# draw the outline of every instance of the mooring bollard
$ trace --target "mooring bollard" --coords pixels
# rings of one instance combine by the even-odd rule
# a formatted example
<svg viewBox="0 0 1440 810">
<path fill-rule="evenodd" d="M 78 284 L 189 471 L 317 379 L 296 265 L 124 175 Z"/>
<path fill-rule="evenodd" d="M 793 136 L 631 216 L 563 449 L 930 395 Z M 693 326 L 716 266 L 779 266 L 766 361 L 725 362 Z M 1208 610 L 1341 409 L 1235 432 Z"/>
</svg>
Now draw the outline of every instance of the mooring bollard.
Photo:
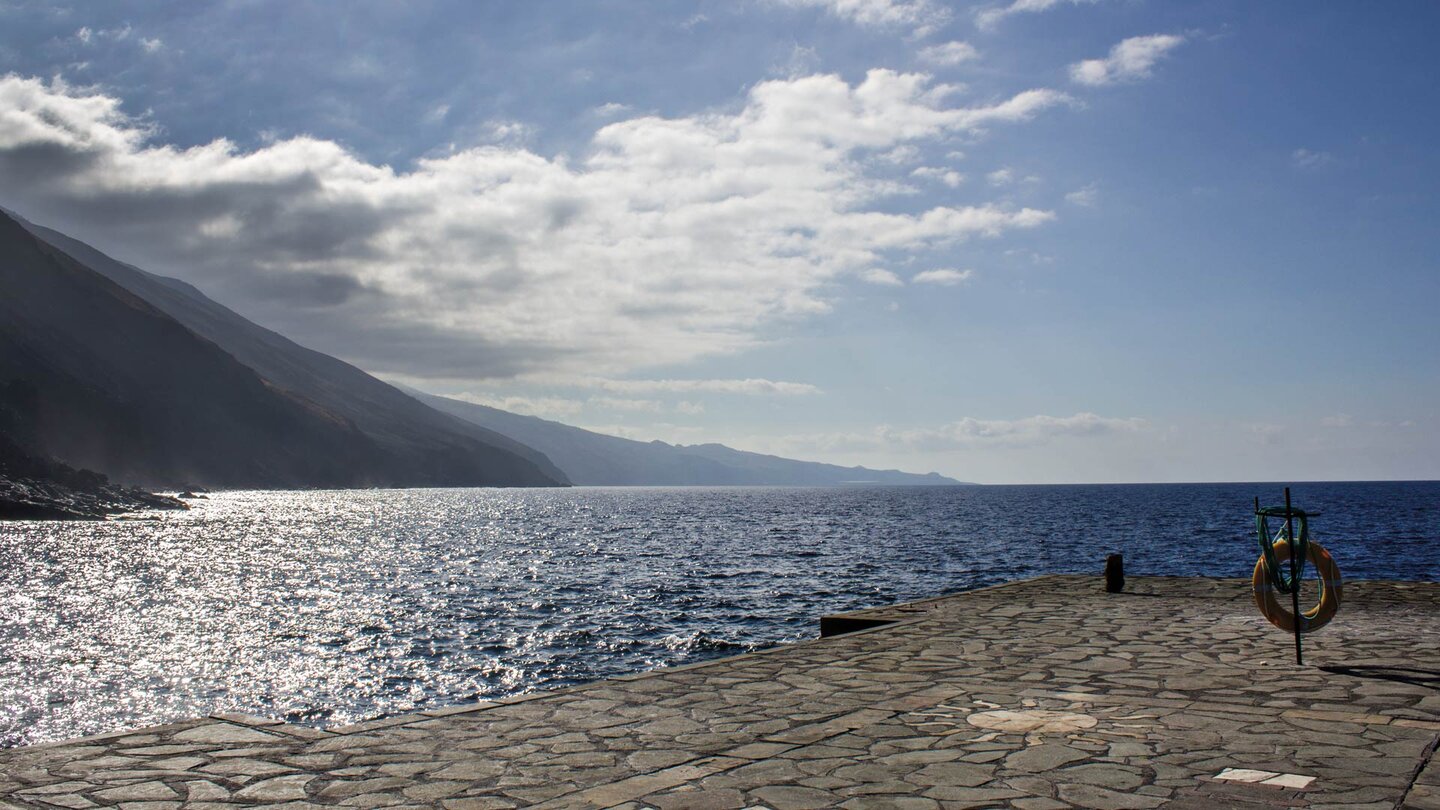
<svg viewBox="0 0 1440 810">
<path fill-rule="evenodd" d="M 1123 591 L 1124 583 L 1123 554 L 1116 554 L 1107 555 L 1105 568 L 1106 590 L 1110 593 L 1119 593 Z"/>
</svg>

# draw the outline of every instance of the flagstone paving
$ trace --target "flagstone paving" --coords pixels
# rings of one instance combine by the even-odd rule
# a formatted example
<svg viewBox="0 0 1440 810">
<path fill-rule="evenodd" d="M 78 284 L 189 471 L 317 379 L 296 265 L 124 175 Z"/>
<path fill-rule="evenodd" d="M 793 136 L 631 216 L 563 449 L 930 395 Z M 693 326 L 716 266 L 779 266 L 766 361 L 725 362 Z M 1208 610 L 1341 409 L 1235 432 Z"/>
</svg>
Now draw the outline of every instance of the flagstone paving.
<svg viewBox="0 0 1440 810">
<path fill-rule="evenodd" d="M 1290 638 L 1262 622 L 1240 580 L 1131 577 L 1124 594 L 1106 594 L 1100 577 L 1051 576 L 831 619 L 826 629 L 872 625 L 871 629 L 750 654 L 490 703 L 384 719 L 323 731 L 248 716 L 226 715 L 72 741 L 0 751 L 0 809 L 120 807 L 126 810 L 220 810 L 233 807 L 486 808 L 849 808 L 1191 808 L 1440 809 L 1440 759 L 1431 757 L 1440 736 L 1440 583 L 1347 582 L 1344 605 L 1336 622 L 1307 640 L 1305 667 L 1295 666 Z"/>
</svg>

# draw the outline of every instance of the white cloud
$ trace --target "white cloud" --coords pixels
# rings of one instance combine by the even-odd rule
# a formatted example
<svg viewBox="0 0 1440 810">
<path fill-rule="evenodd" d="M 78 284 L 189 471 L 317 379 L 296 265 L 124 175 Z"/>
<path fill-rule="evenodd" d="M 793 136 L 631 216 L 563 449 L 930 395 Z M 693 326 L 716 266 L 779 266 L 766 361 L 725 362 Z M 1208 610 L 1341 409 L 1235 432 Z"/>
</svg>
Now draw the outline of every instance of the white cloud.
<svg viewBox="0 0 1440 810">
<path fill-rule="evenodd" d="M 700 415 L 705 413 L 705 406 L 701 403 L 683 400 L 675 404 L 675 412 L 686 415 Z"/>
<path fill-rule="evenodd" d="M 524 122 L 503 119 L 485 122 L 483 129 L 486 137 L 491 143 L 509 145 L 518 145 L 533 137 L 535 133 L 534 127 Z"/>
<path fill-rule="evenodd" d="M 158 38 L 140 38 L 141 47 L 148 53 L 157 53 L 163 46 L 163 42 Z"/>
<path fill-rule="evenodd" d="M 1081 61 L 1070 66 L 1070 78 L 1077 83 L 1090 86 L 1101 86 L 1123 81 L 1132 81 L 1150 76 L 1152 67 L 1171 50 L 1184 42 L 1184 37 L 1176 35 L 1156 34 L 1125 39 L 1113 47 L 1106 58 Z"/>
<path fill-rule="evenodd" d="M 990 185 L 996 187 L 1001 187 L 1012 184 L 1016 178 L 1014 172 L 1010 167 L 1006 167 L 991 172 L 986 175 L 987 180 Z"/>
<path fill-rule="evenodd" d="M 1272 423 L 1248 423 L 1240 426 L 1244 432 L 1253 435 L 1263 446 L 1275 446 L 1283 443 L 1287 432 L 1286 426 Z"/>
<path fill-rule="evenodd" d="M 957 188 L 965 181 L 965 175 L 954 170 L 938 167 L 919 167 L 912 171 L 912 176 L 936 180 L 951 188 Z"/>
<path fill-rule="evenodd" d="M 914 146 L 907 144 L 903 144 L 890 150 L 877 154 L 874 159 L 878 161 L 895 165 L 903 165 L 917 162 L 921 157 L 920 151 Z"/>
<path fill-rule="evenodd" d="M 966 417 L 937 427 L 903 428 L 881 425 L 868 432 L 800 435 L 785 437 L 783 442 L 788 448 L 856 452 L 911 452 L 930 453 L 986 447 L 1032 447 L 1067 439 L 1082 439 L 1140 432 L 1151 428 L 1144 419 L 1104 417 L 1086 411 L 1066 417 L 1040 415 L 1010 420 Z"/>
<path fill-rule="evenodd" d="M 1064 199 L 1070 204 L 1082 207 L 1093 207 L 1098 204 L 1099 194 L 1098 186 L 1093 182 L 1081 188 L 1066 194 Z"/>
<path fill-rule="evenodd" d="M 450 398 L 521 414 L 553 418 L 561 418 L 575 415 L 584 409 L 584 401 L 553 397 L 501 396 L 467 391 L 445 395 Z"/>
<path fill-rule="evenodd" d="M 923 36 L 946 22 L 950 17 L 949 9 L 933 0 L 772 0 L 793 7 L 822 8 L 835 17 L 866 26 L 891 27 L 908 27 L 914 29 L 916 34 Z"/>
<path fill-rule="evenodd" d="M 694 393 L 699 392 L 742 395 L 810 395 L 820 393 L 820 389 L 812 384 L 754 378 L 742 379 L 610 379 L 590 377 L 565 379 L 566 384 L 584 388 L 592 388 L 615 392 L 632 394 L 679 393 Z"/>
<path fill-rule="evenodd" d="M 423 119 L 426 123 L 436 124 L 445 121 L 452 107 L 448 104 L 441 103 L 431 108 L 425 115 Z"/>
<path fill-rule="evenodd" d="M 861 273 L 861 279 L 868 283 L 885 286 L 899 286 L 904 284 L 903 280 L 893 272 L 878 268 L 872 268 Z"/>
<path fill-rule="evenodd" d="M 1007 17 L 1017 14 L 1042 12 L 1066 2 L 1077 5 L 1083 3 L 1091 3 L 1097 0 L 1015 0 L 1007 6 L 992 7 L 980 10 L 976 15 L 976 23 L 979 28 L 984 29 L 992 28 Z"/>
<path fill-rule="evenodd" d="M 599 116 L 608 118 L 618 116 L 631 110 L 630 105 L 614 102 L 607 102 L 594 108 L 594 113 Z"/>
<path fill-rule="evenodd" d="M 959 41 L 953 41 L 922 48 L 917 56 L 923 61 L 934 65 L 952 66 L 979 58 L 979 53 L 976 48 L 967 42 Z"/>
<path fill-rule="evenodd" d="M 89 45 L 104 39 L 119 42 L 129 39 L 134 30 L 129 24 L 123 26 L 109 29 L 93 29 L 87 26 L 83 26 L 76 31 L 74 36 L 82 45 Z M 152 39 L 141 38 L 139 42 L 142 48 L 148 52 L 155 52 L 163 43 L 158 38 Z"/>
<path fill-rule="evenodd" d="M 691 425 L 678 425 L 666 422 L 656 422 L 640 426 L 620 424 L 578 424 L 574 426 L 594 432 L 633 440 L 646 442 L 658 440 L 676 445 L 709 441 L 716 441 L 707 428 Z"/>
<path fill-rule="evenodd" d="M 1311 150 L 1303 148 L 1292 151 L 1291 158 L 1292 165 L 1299 169 L 1312 169 L 1322 167 L 1334 162 L 1334 156 L 1328 152 Z"/>
<path fill-rule="evenodd" d="M 877 70 L 855 85 L 829 74 L 759 83 L 736 110 L 676 118 L 642 116 L 607 124 L 577 157 L 539 155 L 520 144 L 530 131 L 523 122 L 495 121 L 488 132 L 497 142 L 419 161 L 409 170 L 369 163 L 335 142 L 299 135 L 243 151 L 226 139 L 186 148 L 156 142 L 158 127 L 122 113 L 120 98 L 13 75 L 0 78 L 0 180 L 7 202 L 38 221 L 74 232 L 129 261 L 199 283 L 249 315 L 314 347 L 343 356 L 375 372 L 472 380 L 545 372 L 612 375 L 750 348 L 763 328 L 827 312 L 833 281 L 975 238 L 1037 227 L 1055 218 L 1052 212 L 992 203 L 895 213 L 881 204 L 897 189 L 867 174 L 871 156 L 1029 118 L 1070 98 L 1051 89 L 1029 90 L 994 104 L 970 107 L 945 104 L 924 75 Z"/>
<path fill-rule="evenodd" d="M 1050 255 L 1042 254 L 1031 249 L 1007 249 L 1003 254 L 1008 258 L 1027 261 L 1033 265 L 1054 264 L 1054 257 Z"/>
<path fill-rule="evenodd" d="M 664 411 L 664 403 L 659 400 L 611 397 L 593 397 L 589 399 L 589 404 L 600 408 L 631 412 L 643 412 L 658 413 Z"/>
<path fill-rule="evenodd" d="M 933 284 L 943 286 L 955 286 L 965 283 L 975 275 L 973 270 L 936 269 L 921 272 L 915 275 L 912 280 L 914 283 L 927 284 Z"/>
<path fill-rule="evenodd" d="M 787 78 L 796 78 L 817 72 L 821 63 L 821 59 L 817 50 L 813 47 L 797 44 L 793 45 L 788 58 L 772 67 L 770 74 Z"/>
<path fill-rule="evenodd" d="M 1031 445 L 1043 443 L 1062 437 L 1084 437 L 1136 431 L 1146 428 L 1147 422 L 1137 418 L 1109 418 L 1086 412 L 1067 417 L 1039 415 L 1015 420 L 986 420 L 967 417 L 935 429 L 897 430 L 882 428 L 879 434 L 890 443 L 915 448 L 962 447 L 985 443 L 995 443 L 1011 445 Z"/>
</svg>

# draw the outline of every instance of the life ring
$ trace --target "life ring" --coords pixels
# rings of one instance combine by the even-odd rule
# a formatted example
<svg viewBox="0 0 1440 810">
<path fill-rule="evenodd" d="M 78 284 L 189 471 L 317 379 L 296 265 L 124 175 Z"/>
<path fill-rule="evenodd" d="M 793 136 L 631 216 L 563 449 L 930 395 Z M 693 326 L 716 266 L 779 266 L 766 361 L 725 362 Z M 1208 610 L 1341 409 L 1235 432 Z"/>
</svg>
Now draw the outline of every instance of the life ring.
<svg viewBox="0 0 1440 810">
<path fill-rule="evenodd" d="M 1306 557 L 1319 574 L 1321 587 L 1320 599 L 1315 607 L 1301 613 L 1301 631 L 1308 633 L 1320 629 L 1333 619 L 1341 604 L 1342 584 L 1340 571 L 1330 554 L 1319 544 L 1310 541 Z M 1257 606 L 1264 617 L 1275 626 L 1287 632 L 1294 632 L 1295 620 L 1289 609 L 1282 605 L 1265 567 L 1265 560 L 1262 554 L 1255 567 L 1252 579 L 1253 594 Z M 1276 540 L 1273 545 L 1277 564 L 1286 565 L 1291 557 L 1290 543 L 1285 540 Z"/>
</svg>

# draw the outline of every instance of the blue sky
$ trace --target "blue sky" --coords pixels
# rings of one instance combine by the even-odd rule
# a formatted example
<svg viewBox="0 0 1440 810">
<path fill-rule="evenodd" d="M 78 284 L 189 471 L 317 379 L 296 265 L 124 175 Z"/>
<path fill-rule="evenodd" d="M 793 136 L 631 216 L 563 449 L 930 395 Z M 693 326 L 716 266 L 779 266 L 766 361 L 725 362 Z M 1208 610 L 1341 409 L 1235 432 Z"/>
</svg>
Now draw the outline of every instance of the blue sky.
<svg viewBox="0 0 1440 810">
<path fill-rule="evenodd" d="M 1435 4 L 1026 0 L 972 4 L 883 0 L 764 0 L 718 3 L 0 3 L 0 204 L 154 271 L 185 278 L 255 320 L 394 381 L 640 439 L 707 441 L 802 458 L 930 471 L 986 482 L 1440 478 L 1440 279 L 1436 189 L 1440 176 Z"/>
</svg>

